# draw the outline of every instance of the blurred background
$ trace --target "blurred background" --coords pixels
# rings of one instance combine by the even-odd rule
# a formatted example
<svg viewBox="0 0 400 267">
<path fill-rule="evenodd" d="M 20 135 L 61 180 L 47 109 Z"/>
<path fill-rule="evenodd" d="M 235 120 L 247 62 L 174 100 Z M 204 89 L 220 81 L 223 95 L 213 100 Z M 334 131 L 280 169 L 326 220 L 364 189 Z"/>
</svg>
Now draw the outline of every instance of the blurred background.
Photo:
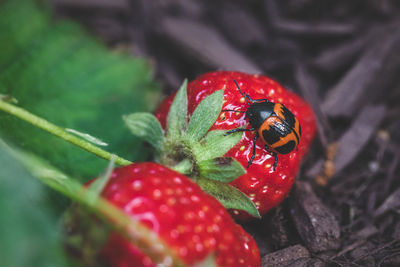
<svg viewBox="0 0 400 267">
<path fill-rule="evenodd" d="M 318 117 L 319 131 L 313 147 L 303 165 L 295 190 L 285 202 L 260 222 L 244 225 L 258 240 L 265 262 L 274 263 L 273 259 L 277 254 L 285 259 L 284 266 L 400 266 L 400 183 L 399 179 L 400 133 L 400 2 L 393 0 L 360 0 L 348 1 L 288 0 L 284 1 L 270 0 L 205 0 L 201 1 L 177 0 L 53 0 L 48 3 L 44 1 L 31 1 L 45 16 L 29 13 L 27 8 L 17 11 L 17 4 L 4 3 L 0 11 L 0 57 L 1 66 L 0 77 L 1 92 L 14 95 L 21 103 L 54 122 L 95 135 L 111 145 L 111 149 L 133 160 L 145 159 L 146 155 L 135 155 L 134 150 L 143 145 L 133 139 L 128 146 L 124 144 L 127 134 L 117 116 L 136 110 L 151 110 L 168 94 L 176 90 L 185 78 L 193 79 L 205 72 L 217 70 L 236 70 L 267 75 L 304 97 L 313 107 Z M 61 153 L 54 153 L 54 147 L 38 148 L 41 139 L 27 141 L 17 134 L 23 126 L 0 116 L 1 134 L 34 151 L 47 158 L 51 158 L 54 164 L 85 179 L 96 174 L 91 170 L 103 164 L 70 148 L 60 148 Z M 106 109 L 100 114 L 90 112 L 112 105 L 118 109 Z M 42 23 L 50 34 L 37 34 Z M 118 129 L 113 133 L 104 133 L 112 124 Z M 33 56 L 37 64 L 29 71 L 22 66 L 31 66 Z M 79 169 L 73 167 L 83 161 L 90 163 Z M 79 113 L 70 111 L 87 106 L 87 111 Z M 64 72 L 49 71 L 63 65 Z M 50 86 L 47 77 L 54 77 L 50 84 L 55 91 L 47 90 Z M 29 91 L 33 84 L 42 91 Z M 46 60 L 39 62 L 45 52 L 49 54 Z M 318 219 L 320 223 L 310 223 L 311 218 Z M 84 100 L 89 98 L 99 100 L 94 103 Z M 20 74 L 22 69 L 27 71 L 25 76 Z M 41 136 L 37 131 L 32 136 Z"/>
</svg>

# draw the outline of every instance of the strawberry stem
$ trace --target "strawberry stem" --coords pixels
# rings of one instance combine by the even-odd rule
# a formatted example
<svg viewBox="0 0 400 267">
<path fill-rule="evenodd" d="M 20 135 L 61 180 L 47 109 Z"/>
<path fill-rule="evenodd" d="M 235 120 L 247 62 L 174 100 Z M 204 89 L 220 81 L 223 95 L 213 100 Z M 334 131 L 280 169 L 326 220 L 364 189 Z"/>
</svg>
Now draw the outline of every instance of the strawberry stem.
<svg viewBox="0 0 400 267">
<path fill-rule="evenodd" d="M 25 121 L 46 131 L 65 140 L 66 141 L 81 148 L 98 156 L 109 161 L 112 157 L 114 155 L 80 138 L 67 132 L 65 129 L 53 124 L 48 121 L 29 112 L 24 109 L 3 101 L 0 98 L 0 109 Z M 115 163 L 119 165 L 128 165 L 132 163 L 132 162 L 118 156 L 115 156 Z"/>
</svg>

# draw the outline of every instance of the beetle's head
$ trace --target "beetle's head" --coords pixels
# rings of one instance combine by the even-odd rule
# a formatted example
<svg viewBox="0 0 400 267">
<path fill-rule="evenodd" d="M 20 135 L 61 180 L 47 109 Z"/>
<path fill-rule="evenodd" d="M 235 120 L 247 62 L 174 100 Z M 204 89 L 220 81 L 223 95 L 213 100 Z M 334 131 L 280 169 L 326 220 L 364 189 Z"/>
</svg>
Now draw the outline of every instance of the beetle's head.
<svg viewBox="0 0 400 267">
<path fill-rule="evenodd" d="M 266 119 L 272 115 L 274 107 L 275 104 L 271 102 L 265 102 L 267 101 L 263 102 L 257 102 L 250 105 L 246 112 L 246 118 L 248 118 L 250 123 L 252 127 L 258 129 Z"/>
</svg>

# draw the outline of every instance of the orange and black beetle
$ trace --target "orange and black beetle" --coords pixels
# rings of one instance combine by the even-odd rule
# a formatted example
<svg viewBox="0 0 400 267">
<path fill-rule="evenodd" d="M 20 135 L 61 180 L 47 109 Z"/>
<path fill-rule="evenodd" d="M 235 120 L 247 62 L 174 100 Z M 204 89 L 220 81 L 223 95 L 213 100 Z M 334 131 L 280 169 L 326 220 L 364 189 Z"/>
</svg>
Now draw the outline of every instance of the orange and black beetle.
<svg viewBox="0 0 400 267">
<path fill-rule="evenodd" d="M 228 110 L 224 110 L 222 111 L 240 112 L 245 113 L 245 118 L 248 119 L 252 128 L 248 129 L 242 128 L 238 128 L 228 131 L 226 134 L 242 131 L 257 131 L 253 143 L 253 151 L 251 159 L 249 160 L 247 168 L 251 165 L 255 157 L 256 145 L 256 141 L 259 137 L 265 144 L 265 149 L 275 157 L 274 167 L 274 171 L 277 165 L 277 154 L 287 154 L 297 148 L 300 141 L 301 133 L 301 128 L 298 120 L 289 109 L 286 108 L 283 104 L 270 102 L 268 99 L 252 99 L 249 95 L 242 92 L 236 80 L 234 80 L 237 87 L 249 106 L 246 111 Z"/>
</svg>

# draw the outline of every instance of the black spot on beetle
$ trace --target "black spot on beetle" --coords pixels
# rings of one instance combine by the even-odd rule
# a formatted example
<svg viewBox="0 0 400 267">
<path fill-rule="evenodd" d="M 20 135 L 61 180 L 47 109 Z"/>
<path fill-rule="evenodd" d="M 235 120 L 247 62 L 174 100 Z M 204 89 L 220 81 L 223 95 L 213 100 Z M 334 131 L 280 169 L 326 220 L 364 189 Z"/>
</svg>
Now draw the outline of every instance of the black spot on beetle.
<svg viewBox="0 0 400 267">
<path fill-rule="evenodd" d="M 264 139 L 267 144 L 273 144 L 279 141 L 281 136 L 280 135 L 278 132 L 272 129 L 268 130 L 263 130 L 262 133 Z"/>
<path fill-rule="evenodd" d="M 293 128 L 295 124 L 295 117 L 291 111 L 284 106 L 282 104 L 282 111 L 284 118 L 285 122 L 288 124 L 289 128 Z"/>
<path fill-rule="evenodd" d="M 302 133 L 301 130 L 301 125 L 299 123 L 299 135 L 300 137 Z"/>
<path fill-rule="evenodd" d="M 292 140 L 283 145 L 275 148 L 276 151 L 281 154 L 287 154 L 294 150 L 294 149 L 296 145 L 295 141 Z"/>
</svg>

